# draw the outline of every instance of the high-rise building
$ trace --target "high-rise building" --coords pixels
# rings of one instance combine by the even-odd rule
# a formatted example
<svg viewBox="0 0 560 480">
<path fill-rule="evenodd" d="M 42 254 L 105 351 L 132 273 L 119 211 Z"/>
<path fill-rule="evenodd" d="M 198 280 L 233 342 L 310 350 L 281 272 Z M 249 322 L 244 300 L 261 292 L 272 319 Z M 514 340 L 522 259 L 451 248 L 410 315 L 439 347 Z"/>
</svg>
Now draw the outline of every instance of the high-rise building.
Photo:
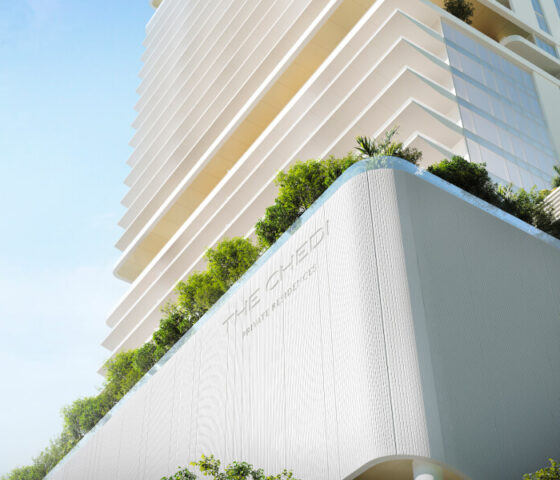
<svg viewBox="0 0 560 480">
<path fill-rule="evenodd" d="M 248 460 L 271 470 L 291 467 L 305 480 L 400 479 L 437 480 L 507 478 L 532 469 L 560 450 L 560 379 L 558 369 L 560 242 L 404 162 L 386 159 L 382 166 L 371 161 L 353 166 L 303 218 L 300 225 L 274 245 L 228 294 L 144 378 L 49 477 L 53 480 L 159 478 L 203 453 L 220 455 L 224 460 Z M 380 137 L 397 125 L 399 141 L 423 151 L 422 167 L 455 155 L 486 164 L 493 180 L 525 188 L 549 188 L 560 151 L 560 2 L 556 0 L 473 0 L 472 26 L 448 13 L 440 0 L 151 0 L 156 12 L 148 24 L 131 156 L 122 235 L 116 246 L 123 252 L 114 272 L 131 286 L 107 319 L 111 331 L 102 343 L 113 355 L 143 345 L 158 327 L 163 305 L 174 300 L 176 283 L 204 267 L 204 252 L 224 237 L 251 236 L 255 224 L 276 196 L 275 175 L 297 160 L 344 155 L 354 148 L 356 135 Z"/>
<path fill-rule="evenodd" d="M 423 151 L 425 165 L 456 154 L 486 164 L 494 179 L 521 187 L 548 187 L 560 148 L 560 106 L 558 43 L 560 39 L 560 14 L 554 0 L 476 0 L 472 27 L 445 12 L 438 1 L 416 0 L 194 1 L 164 0 L 148 24 L 134 136 L 132 140 L 131 171 L 125 182 L 130 188 L 122 202 L 128 209 L 119 224 L 125 230 L 116 245 L 123 252 L 114 273 L 131 285 L 106 322 L 112 329 L 102 344 L 113 353 L 140 346 L 159 324 L 161 306 L 173 298 L 176 282 L 203 266 L 202 253 L 224 236 L 246 236 L 276 194 L 273 179 L 277 171 L 298 160 L 344 154 L 353 149 L 356 135 L 378 136 L 398 125 L 400 140 Z"/>
</svg>

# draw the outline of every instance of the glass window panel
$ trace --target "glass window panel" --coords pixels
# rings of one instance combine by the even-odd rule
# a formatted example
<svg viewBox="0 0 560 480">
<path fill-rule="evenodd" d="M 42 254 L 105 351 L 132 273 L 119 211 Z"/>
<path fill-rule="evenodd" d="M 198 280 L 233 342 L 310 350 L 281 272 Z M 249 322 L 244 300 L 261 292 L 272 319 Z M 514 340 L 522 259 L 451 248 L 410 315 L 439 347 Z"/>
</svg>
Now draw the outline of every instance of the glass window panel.
<svg viewBox="0 0 560 480">
<path fill-rule="evenodd" d="M 472 103 L 479 108 L 485 111 L 489 111 L 489 100 L 488 95 L 478 88 L 470 84 L 469 89 L 469 97 Z"/>
<path fill-rule="evenodd" d="M 508 180 L 508 173 L 505 166 L 505 159 L 494 152 L 480 145 L 480 152 L 482 161 L 487 164 L 488 171 L 504 179 Z"/>
<path fill-rule="evenodd" d="M 467 57 L 463 55 L 461 59 L 463 66 L 463 72 L 480 83 L 484 83 L 484 76 L 482 68 L 478 63 Z"/>
<path fill-rule="evenodd" d="M 540 152 L 532 146 L 526 143 L 524 143 L 525 156 L 527 161 L 530 165 L 532 165 L 537 168 L 542 169 L 540 159 Z"/>
<path fill-rule="evenodd" d="M 514 135 L 510 137 L 513 144 L 513 152 L 515 156 L 525 161 L 525 154 L 523 142 L 516 136 Z"/>
<path fill-rule="evenodd" d="M 538 140 L 544 145 L 547 150 L 552 151 L 553 149 L 550 139 L 549 135 L 548 135 L 546 126 L 542 125 L 537 125 L 538 136 Z"/>
<path fill-rule="evenodd" d="M 505 58 L 499 56 L 498 59 L 496 66 L 501 70 L 502 74 L 507 75 L 505 76 L 509 75 L 508 61 L 504 59 Z"/>
<path fill-rule="evenodd" d="M 550 189 L 550 182 L 538 176 L 534 176 L 534 178 L 536 182 L 537 187 L 539 190 L 546 189 Z"/>
<path fill-rule="evenodd" d="M 531 103 L 529 98 L 525 93 L 518 90 L 517 93 L 518 100 L 520 101 L 521 105 L 521 106 L 525 112 L 531 113 Z"/>
<path fill-rule="evenodd" d="M 559 15 L 560 15 L 560 0 L 554 0 L 555 5 Z"/>
<path fill-rule="evenodd" d="M 522 78 L 523 84 L 527 89 L 534 90 L 532 82 L 532 78 L 530 74 L 526 72 L 523 71 L 522 74 Z"/>
<path fill-rule="evenodd" d="M 527 190 L 531 188 L 535 183 L 533 177 L 530 172 L 523 168 L 519 167 L 519 171 L 521 178 L 521 186 Z"/>
<path fill-rule="evenodd" d="M 507 169 L 509 174 L 509 178 L 511 182 L 518 186 L 522 186 L 522 184 L 521 177 L 519 172 L 519 168 L 512 162 L 507 161 L 506 164 Z"/>
<path fill-rule="evenodd" d="M 454 80 L 456 91 L 457 96 L 466 100 L 469 100 L 467 84 L 466 83 L 463 79 L 456 77 L 455 76 Z"/>
<path fill-rule="evenodd" d="M 542 30 L 548 33 L 550 33 L 550 31 L 547 24 L 542 7 L 540 3 L 540 0 L 531 0 L 537 19 L 539 25 Z"/>
<path fill-rule="evenodd" d="M 461 54 L 455 49 L 451 47 L 448 47 L 448 54 L 450 65 L 456 68 L 461 71 L 463 70 L 462 65 L 461 58 Z"/>
<path fill-rule="evenodd" d="M 534 36 L 536 44 L 540 47 L 540 48 L 548 53 L 553 56 L 558 57 L 557 51 L 556 50 L 554 46 L 548 42 L 544 41 L 544 40 L 537 36 Z"/>
<path fill-rule="evenodd" d="M 484 138 L 495 145 L 499 145 L 499 139 L 498 132 L 496 126 L 489 121 L 482 117 L 476 114 L 473 114 L 473 117 L 475 125 L 475 133 Z"/>
<path fill-rule="evenodd" d="M 537 96 L 532 75 L 515 64 L 496 54 L 479 42 L 475 42 L 477 48 L 470 48 L 470 55 L 462 51 L 472 40 L 465 37 L 466 42 L 456 49 L 449 47 L 450 63 L 460 64 L 466 77 L 454 75 L 456 94 L 461 99 L 461 116 L 466 136 L 470 132 L 484 138 L 483 144 L 492 151 L 503 150 L 503 154 L 486 154 L 494 162 L 493 175 L 502 178 L 509 178 L 518 185 L 521 185 L 521 175 L 516 168 L 512 167 L 512 173 L 505 172 L 500 166 L 507 162 L 515 165 L 514 157 L 526 163 L 524 182 L 532 181 L 534 176 L 540 171 L 547 172 L 549 158 L 555 157 L 555 151 L 551 146 L 548 132 Z M 473 161 L 485 161 L 480 152 L 481 145 L 471 146 L 472 138 L 469 147 L 469 154 Z M 512 161 L 500 156 L 512 155 Z M 471 55 L 476 53 L 481 60 L 474 59 Z M 501 159 L 496 161 L 496 155 Z M 543 155 L 547 155 L 545 162 Z"/>
<path fill-rule="evenodd" d="M 487 69 L 484 70 L 485 80 L 485 84 L 492 90 L 497 91 L 498 89 L 497 88 L 494 74 Z"/>
<path fill-rule="evenodd" d="M 510 100 L 514 103 L 518 103 L 519 101 L 518 97 L 517 96 L 517 92 L 515 88 L 512 83 L 507 82 L 507 95 Z"/>
<path fill-rule="evenodd" d="M 472 140 L 473 139 L 469 139 L 467 140 L 467 144 L 469 155 L 470 161 L 476 163 L 480 163 L 482 162 L 478 143 Z"/>
<path fill-rule="evenodd" d="M 544 154 L 543 153 L 541 158 L 542 160 L 542 164 L 544 172 L 550 175 L 554 175 L 553 167 L 556 163 L 556 159 L 548 155 Z"/>
<path fill-rule="evenodd" d="M 472 113 L 467 108 L 463 107 L 460 108 L 461 112 L 461 116 L 463 123 L 464 128 L 471 131 L 474 131 L 474 124 L 472 118 Z"/>
<path fill-rule="evenodd" d="M 510 134 L 504 130 L 500 128 L 499 127 L 498 131 L 500 138 L 500 144 L 503 149 L 513 154 L 514 152 L 513 146 L 510 138 Z"/>
<path fill-rule="evenodd" d="M 492 104 L 494 115 L 497 118 L 506 123 L 508 123 L 508 119 L 504 112 L 503 105 L 496 99 L 492 99 Z"/>
</svg>

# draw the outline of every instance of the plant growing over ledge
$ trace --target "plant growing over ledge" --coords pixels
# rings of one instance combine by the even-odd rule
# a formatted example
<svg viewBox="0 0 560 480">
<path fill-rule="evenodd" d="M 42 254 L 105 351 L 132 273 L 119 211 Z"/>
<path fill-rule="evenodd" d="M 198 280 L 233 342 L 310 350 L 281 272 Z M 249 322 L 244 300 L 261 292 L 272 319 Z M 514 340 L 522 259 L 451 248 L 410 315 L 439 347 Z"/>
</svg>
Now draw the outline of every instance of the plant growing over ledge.
<svg viewBox="0 0 560 480">
<path fill-rule="evenodd" d="M 254 469 L 253 465 L 243 462 L 233 462 L 226 466 L 224 470 L 221 469 L 221 462 L 212 455 L 208 457 L 202 455 L 200 462 L 192 462 L 191 466 L 197 466 L 204 476 L 208 476 L 216 480 L 297 480 L 291 471 L 284 470 L 282 473 L 275 475 L 265 475 L 263 469 Z M 182 469 L 179 466 L 180 470 L 171 477 L 164 477 L 160 480 L 195 480 L 196 476 L 187 469 Z"/>
<path fill-rule="evenodd" d="M 557 238 L 560 238 L 560 221 L 555 221 L 551 207 L 543 200 L 550 193 L 547 189 L 539 191 L 534 187 L 529 191 L 522 189 L 514 190 L 511 184 L 507 186 L 502 186 L 492 182 L 484 163 L 480 164 L 468 161 L 461 157 L 456 156 L 449 160 L 444 160 L 427 168 L 429 172 L 470 193 L 487 202 Z"/>
<path fill-rule="evenodd" d="M 458 18 L 468 24 L 472 24 L 472 18 L 474 14 L 474 7 L 472 3 L 468 0 L 444 0 L 444 6 L 445 10 Z"/>
<path fill-rule="evenodd" d="M 530 474 L 526 474 L 523 476 L 523 480 L 560 480 L 560 464 L 553 459 L 549 459 L 550 465 Z"/>
<path fill-rule="evenodd" d="M 377 141 L 373 138 L 362 136 L 356 137 L 357 147 L 354 148 L 361 154 L 362 158 L 374 157 L 378 155 L 399 157 L 417 165 L 423 155 L 420 151 L 412 147 L 404 147 L 403 142 L 394 142 L 393 137 L 398 133 L 398 127 L 394 126 L 391 130 L 387 131 L 381 141 Z"/>
</svg>

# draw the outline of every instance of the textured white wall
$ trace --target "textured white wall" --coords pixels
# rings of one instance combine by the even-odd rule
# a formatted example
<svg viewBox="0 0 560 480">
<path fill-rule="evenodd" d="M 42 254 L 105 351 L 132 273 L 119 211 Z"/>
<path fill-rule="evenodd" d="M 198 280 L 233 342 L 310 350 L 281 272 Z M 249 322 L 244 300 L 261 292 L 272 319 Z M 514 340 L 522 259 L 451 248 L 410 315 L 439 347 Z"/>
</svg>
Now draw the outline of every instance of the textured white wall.
<svg viewBox="0 0 560 480">
<path fill-rule="evenodd" d="M 366 171 L 361 164 L 346 174 L 311 213 L 241 280 L 234 290 L 151 372 L 150 376 L 115 408 L 110 419 L 85 438 L 80 445 L 48 478 L 52 480 L 158 479 L 204 454 L 214 454 L 224 461 L 247 460 L 272 472 L 290 468 L 302 479 L 342 479 L 372 460 L 398 455 L 432 456 L 478 479 L 515 478 L 545 462 L 546 457 L 560 451 L 560 384 L 558 339 L 560 335 L 560 250 L 556 241 L 544 241 L 493 215 L 442 189 L 442 182 L 400 163 L 411 172 L 389 169 Z"/>
<path fill-rule="evenodd" d="M 545 465 L 549 457 L 558 457 L 560 450 L 560 263 L 560 242 L 549 238 L 547 243 L 461 200 L 405 174 L 400 174 L 397 182 L 403 234 L 413 305 L 429 430 L 432 456 L 453 466 L 475 479 L 518 478 Z"/>
</svg>

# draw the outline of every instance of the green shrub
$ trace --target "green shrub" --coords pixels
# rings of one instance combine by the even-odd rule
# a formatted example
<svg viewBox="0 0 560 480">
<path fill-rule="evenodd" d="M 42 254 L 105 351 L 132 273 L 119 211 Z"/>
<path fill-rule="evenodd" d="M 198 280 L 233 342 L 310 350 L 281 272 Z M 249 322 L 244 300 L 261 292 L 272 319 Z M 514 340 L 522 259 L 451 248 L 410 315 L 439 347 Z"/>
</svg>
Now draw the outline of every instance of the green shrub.
<svg viewBox="0 0 560 480">
<path fill-rule="evenodd" d="M 494 205 L 499 206 L 500 200 L 495 184 L 491 180 L 484 164 L 480 164 L 469 162 L 463 158 L 455 155 L 451 160 L 444 160 L 436 164 L 430 165 L 427 169 L 429 172 L 478 197 Z"/>
<path fill-rule="evenodd" d="M 161 357 L 157 352 L 157 348 L 153 341 L 149 341 L 134 351 L 134 366 L 140 373 L 144 374 L 150 370 Z"/>
<path fill-rule="evenodd" d="M 350 154 L 341 159 L 329 158 L 325 160 L 309 160 L 305 162 L 298 162 L 291 166 L 287 172 L 282 171 L 278 173 L 275 181 L 279 188 L 278 195 L 274 204 L 266 209 L 264 217 L 258 221 L 255 227 L 256 234 L 262 247 L 267 248 L 271 246 L 316 200 L 348 167 L 360 160 L 356 155 Z"/>
<path fill-rule="evenodd" d="M 265 475 L 263 469 L 255 469 L 252 465 L 245 462 L 233 462 L 225 467 L 225 469 L 221 470 L 221 462 L 212 455 L 208 457 L 202 455 L 200 462 L 192 462 L 191 466 L 197 466 L 204 476 L 208 476 L 216 480 L 298 480 L 293 477 L 292 472 L 285 470 L 281 473 L 276 475 Z M 196 476 L 187 469 L 181 469 L 177 473 L 170 477 L 164 477 L 160 480 L 195 480 Z"/>
<path fill-rule="evenodd" d="M 33 458 L 32 465 L 13 469 L 9 474 L 2 476 L 2 480 L 42 480 L 70 450 L 74 445 L 71 439 L 64 433 L 50 441 L 50 445 L 40 453 L 37 457 Z"/>
<path fill-rule="evenodd" d="M 549 459 L 550 465 L 549 467 L 546 467 L 535 472 L 530 474 L 526 474 L 523 476 L 523 480 L 560 480 L 560 464 L 553 459 Z"/>
<path fill-rule="evenodd" d="M 560 239 L 560 221 L 555 221 L 550 206 L 543 200 L 550 192 L 546 190 L 537 191 L 535 187 L 529 191 L 522 189 L 514 190 L 511 184 L 507 186 L 502 186 L 492 182 L 484 164 L 469 162 L 458 155 L 449 160 L 444 160 L 427 168 L 429 172 L 445 180 L 520 219 Z"/>
<path fill-rule="evenodd" d="M 2 480 L 40 480 L 44 478 L 45 474 L 35 465 L 30 466 L 19 467 L 14 469 L 8 474 L 2 477 Z"/>
<path fill-rule="evenodd" d="M 445 10 L 468 24 L 472 24 L 472 18 L 474 14 L 474 6 L 470 1 L 466 0 L 444 0 L 444 6 Z"/>
<path fill-rule="evenodd" d="M 86 433 L 90 431 L 115 403 L 107 394 L 103 393 L 93 397 L 86 397 L 78 399 L 68 406 L 62 409 L 64 432 L 68 437 L 70 443 L 75 444 L 84 437 Z"/>
<path fill-rule="evenodd" d="M 113 405 L 121 399 L 138 381 L 142 377 L 142 373 L 137 369 L 135 364 L 136 350 L 131 350 L 118 353 L 115 357 L 111 359 L 105 364 L 106 372 L 106 380 L 103 392 L 107 399 L 107 403 L 112 403 Z"/>
<path fill-rule="evenodd" d="M 556 188 L 560 187 L 560 165 L 555 165 L 553 168 L 556 174 L 553 178 L 552 181 L 551 185 L 553 189 Z"/>
</svg>

